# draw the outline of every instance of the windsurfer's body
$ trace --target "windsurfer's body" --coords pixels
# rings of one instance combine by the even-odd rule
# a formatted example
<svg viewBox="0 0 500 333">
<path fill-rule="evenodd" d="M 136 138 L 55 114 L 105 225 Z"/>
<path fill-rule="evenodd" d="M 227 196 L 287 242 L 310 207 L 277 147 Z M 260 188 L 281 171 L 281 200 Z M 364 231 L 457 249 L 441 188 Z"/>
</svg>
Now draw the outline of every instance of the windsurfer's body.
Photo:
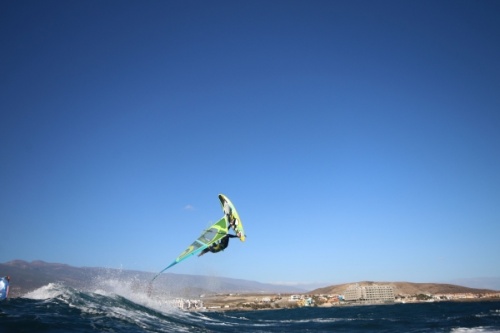
<svg viewBox="0 0 500 333">
<path fill-rule="evenodd" d="M 227 248 L 227 247 L 229 243 L 229 238 L 238 238 L 238 236 L 236 235 L 231 234 L 227 234 L 217 242 L 208 247 L 201 252 L 198 256 L 202 256 L 204 254 L 208 252 L 216 253 L 222 251 Z"/>
</svg>

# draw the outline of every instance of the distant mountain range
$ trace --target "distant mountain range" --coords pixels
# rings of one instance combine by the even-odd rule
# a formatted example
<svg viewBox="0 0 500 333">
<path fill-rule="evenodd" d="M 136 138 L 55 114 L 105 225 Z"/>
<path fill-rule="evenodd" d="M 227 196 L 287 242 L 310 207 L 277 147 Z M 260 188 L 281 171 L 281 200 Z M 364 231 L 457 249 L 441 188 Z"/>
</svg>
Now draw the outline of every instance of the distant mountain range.
<svg viewBox="0 0 500 333">
<path fill-rule="evenodd" d="M 101 289 L 107 284 L 118 281 L 123 284 L 128 284 L 132 288 L 139 290 L 147 288 L 150 280 L 154 277 L 155 273 L 127 270 L 90 267 L 75 267 L 64 264 L 36 261 L 28 262 L 21 260 L 16 260 L 5 263 L 0 263 L 0 276 L 9 275 L 11 279 L 11 286 L 10 293 L 11 297 L 17 297 L 51 283 L 62 283 L 69 287 L 84 290 L 94 290 Z M 204 276 L 164 273 L 157 278 L 154 284 L 154 288 L 170 295 L 187 297 L 205 294 L 225 292 L 238 293 L 302 293 L 306 290 L 292 286 L 269 284 L 246 280 L 209 276 Z"/>
<path fill-rule="evenodd" d="M 149 281 L 153 278 L 154 273 L 128 270 L 88 267 L 75 267 L 64 264 L 36 261 L 28 262 L 20 260 L 16 260 L 5 263 L 0 263 L 0 276 L 11 275 L 11 297 L 17 297 L 52 283 L 60 283 L 73 288 L 92 291 L 105 288 L 111 285 L 124 284 L 135 290 L 147 290 Z M 259 293 L 263 294 L 286 293 L 333 294 L 343 294 L 349 284 L 332 285 L 310 291 L 294 286 L 269 284 L 246 280 L 220 277 L 164 273 L 158 277 L 154 284 L 155 291 L 172 296 L 189 297 L 198 296 L 202 294 L 227 293 Z M 377 282 L 377 284 L 389 284 L 394 286 L 395 294 L 411 294 L 464 293 L 468 292 L 475 293 L 491 292 L 500 288 L 471 288 L 450 284 L 395 282 Z M 358 282 L 361 284 L 372 284 L 375 282 Z M 495 282 L 491 279 L 490 284 L 495 287 Z M 479 286 L 479 280 L 474 282 Z"/>
</svg>

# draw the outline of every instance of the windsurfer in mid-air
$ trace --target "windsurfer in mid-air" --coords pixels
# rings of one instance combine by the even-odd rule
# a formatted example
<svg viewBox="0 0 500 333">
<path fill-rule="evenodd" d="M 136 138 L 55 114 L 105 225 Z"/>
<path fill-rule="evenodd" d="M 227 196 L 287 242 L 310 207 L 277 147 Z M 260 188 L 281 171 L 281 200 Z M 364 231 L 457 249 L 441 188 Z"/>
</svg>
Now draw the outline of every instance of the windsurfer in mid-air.
<svg viewBox="0 0 500 333">
<path fill-rule="evenodd" d="M 230 237 L 231 238 L 237 238 L 241 241 L 244 242 L 246 238 L 242 222 L 236 209 L 230 200 L 222 194 L 219 194 L 218 198 L 222 207 L 224 215 L 215 223 L 203 231 L 201 235 L 170 264 L 153 277 L 150 283 L 153 283 L 158 276 L 166 270 L 188 258 L 195 254 L 202 255 L 209 252 L 216 253 L 222 251 L 228 247 Z M 230 234 L 231 228 L 235 232 Z"/>
<path fill-rule="evenodd" d="M 236 235 L 231 234 L 227 234 L 217 242 L 208 247 L 201 252 L 198 256 L 201 256 L 208 252 L 216 253 L 222 251 L 227 248 L 227 247 L 229 243 L 229 238 L 238 238 L 238 236 Z"/>
</svg>

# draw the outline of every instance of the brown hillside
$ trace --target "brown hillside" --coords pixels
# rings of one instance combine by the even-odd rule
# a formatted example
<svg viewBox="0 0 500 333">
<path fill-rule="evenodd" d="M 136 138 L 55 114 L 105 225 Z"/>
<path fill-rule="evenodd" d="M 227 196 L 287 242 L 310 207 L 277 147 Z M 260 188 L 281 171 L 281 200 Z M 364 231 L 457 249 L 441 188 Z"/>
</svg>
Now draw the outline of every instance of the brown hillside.
<svg viewBox="0 0 500 333">
<path fill-rule="evenodd" d="M 364 281 L 357 283 L 361 286 L 365 286 L 377 284 L 380 285 L 391 285 L 394 289 L 395 295 L 405 295 L 428 294 L 451 294 L 470 293 L 479 294 L 496 292 L 492 290 L 471 288 L 455 285 L 447 284 L 425 283 L 397 282 L 378 282 Z M 347 288 L 356 283 L 347 283 L 349 284 L 334 285 L 314 290 L 309 293 L 313 294 L 343 294 Z"/>
</svg>

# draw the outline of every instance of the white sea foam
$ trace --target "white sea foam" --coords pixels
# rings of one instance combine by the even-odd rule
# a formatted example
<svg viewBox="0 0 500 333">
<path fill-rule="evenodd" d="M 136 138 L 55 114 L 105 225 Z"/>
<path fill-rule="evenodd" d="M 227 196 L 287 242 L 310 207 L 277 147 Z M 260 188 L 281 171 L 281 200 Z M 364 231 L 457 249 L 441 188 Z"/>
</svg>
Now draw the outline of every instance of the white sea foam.
<svg viewBox="0 0 500 333">
<path fill-rule="evenodd" d="M 453 333 L 500 333 L 500 330 L 486 327 L 465 328 L 464 328 L 460 327 L 458 328 L 454 328 L 450 331 Z"/>
<path fill-rule="evenodd" d="M 66 288 L 62 285 L 58 283 L 49 283 L 48 285 L 44 286 L 41 287 L 33 291 L 29 292 L 22 296 L 24 298 L 39 300 L 42 300 L 55 298 L 60 296 L 67 292 L 67 288 Z"/>
</svg>

